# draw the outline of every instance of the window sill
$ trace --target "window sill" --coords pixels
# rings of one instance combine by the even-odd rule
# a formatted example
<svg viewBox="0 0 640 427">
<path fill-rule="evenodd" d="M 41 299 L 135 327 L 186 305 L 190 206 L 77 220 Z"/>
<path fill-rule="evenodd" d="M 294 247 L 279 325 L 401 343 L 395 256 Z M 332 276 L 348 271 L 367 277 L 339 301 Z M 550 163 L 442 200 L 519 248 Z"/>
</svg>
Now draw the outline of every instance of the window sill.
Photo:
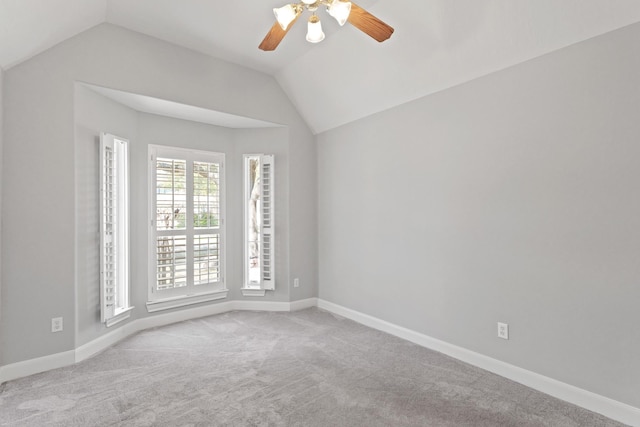
<svg viewBox="0 0 640 427">
<path fill-rule="evenodd" d="M 205 302 L 222 299 L 226 298 L 228 293 L 227 289 L 190 295 L 167 298 L 154 301 L 147 301 L 146 306 L 148 312 L 155 312 Z"/>
<path fill-rule="evenodd" d="M 266 293 L 267 292 L 263 289 L 247 288 L 243 288 L 241 289 L 243 296 L 248 297 L 264 297 Z"/>
<path fill-rule="evenodd" d="M 115 325 L 116 324 L 121 322 L 129 318 L 134 307 L 128 307 L 112 317 L 112 318 L 105 320 L 105 324 L 107 328 Z"/>
</svg>

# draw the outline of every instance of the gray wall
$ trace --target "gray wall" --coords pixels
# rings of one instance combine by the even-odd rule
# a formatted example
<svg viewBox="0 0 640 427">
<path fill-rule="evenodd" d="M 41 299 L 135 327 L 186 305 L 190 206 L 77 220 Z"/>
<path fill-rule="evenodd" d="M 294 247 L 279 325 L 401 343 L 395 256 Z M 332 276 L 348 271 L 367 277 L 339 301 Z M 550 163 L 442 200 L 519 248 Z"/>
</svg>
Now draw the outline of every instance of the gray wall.
<svg viewBox="0 0 640 427">
<path fill-rule="evenodd" d="M 290 193 L 289 218 L 292 230 L 297 230 L 291 233 L 290 262 L 291 282 L 295 278 L 299 278 L 300 287 L 296 288 L 290 286 L 292 301 L 318 296 L 318 249 L 317 226 L 318 222 L 317 197 L 317 156 L 315 140 L 310 141 L 296 129 L 292 128 L 290 132 L 290 139 L 296 143 L 290 145 Z M 315 228 L 309 227 L 315 223 Z"/>
<path fill-rule="evenodd" d="M 137 112 L 102 96 L 82 85 L 75 85 L 75 149 L 76 221 L 76 295 L 77 331 L 76 346 L 84 344 L 104 332 L 105 326 L 100 322 L 99 217 L 99 194 L 96 190 L 99 186 L 99 138 L 101 132 L 108 132 L 131 141 L 130 162 L 134 160 L 135 147 L 139 146 Z M 140 260 L 135 258 L 136 253 L 131 253 L 131 277 L 136 277 Z M 131 235 L 131 247 L 136 243 L 133 234 L 144 228 L 141 223 L 132 220 Z M 139 164 L 131 168 L 131 178 L 133 183 L 134 173 L 141 169 Z M 140 195 L 131 193 L 131 202 L 137 201 Z M 145 304 L 135 301 L 133 305 L 143 309 Z M 141 285 L 138 281 L 132 280 L 132 288 Z M 132 185 L 131 192 L 138 189 Z M 132 218 L 134 210 L 130 209 Z M 142 161 L 147 158 L 145 154 Z"/>
<path fill-rule="evenodd" d="M 243 299 L 240 289 L 243 281 L 243 174 L 242 155 L 253 153 L 270 153 L 276 156 L 276 208 L 277 249 L 276 270 L 277 288 L 258 301 L 289 301 L 288 273 L 289 267 L 289 153 L 288 132 L 286 128 L 244 130 L 227 128 L 137 112 L 105 97 L 78 83 L 75 92 L 76 152 L 76 204 L 77 328 L 76 346 L 83 345 L 105 333 L 105 327 L 100 321 L 99 290 L 99 241 L 98 228 L 99 202 L 97 193 L 99 168 L 98 161 L 98 145 L 100 131 L 107 131 L 130 140 L 131 218 L 131 263 L 132 305 L 137 308 L 131 317 L 138 318 L 150 316 L 145 308 L 149 280 L 148 273 L 148 150 L 149 144 L 173 146 L 225 153 L 226 161 L 226 282 L 229 289 L 229 299 Z"/>
<path fill-rule="evenodd" d="M 640 309 L 640 166 L 640 86 L 639 25 L 634 25 L 330 131 L 318 136 L 320 297 L 338 304 L 640 408 Z M 496 338 L 496 321 L 509 322 L 511 339 L 506 341 Z"/>
<path fill-rule="evenodd" d="M 69 350 L 102 333 L 101 326 L 95 324 L 96 291 L 83 290 L 96 262 L 79 252 L 81 245 L 87 243 L 87 234 L 78 230 L 81 226 L 95 227 L 95 218 L 76 218 L 85 207 L 82 203 L 96 203 L 86 196 L 86 184 L 80 180 L 88 172 L 76 164 L 76 157 L 87 158 L 90 143 L 84 148 L 77 148 L 76 131 L 82 140 L 92 141 L 85 128 L 112 124 L 125 134 L 137 131 L 139 140 L 153 135 L 142 134 L 143 124 L 155 118 L 139 116 L 136 130 L 130 114 L 115 106 L 105 107 L 109 112 L 103 118 L 88 117 L 77 111 L 75 82 L 84 82 L 285 125 L 289 139 L 285 142 L 301 164 L 314 163 L 314 138 L 275 80 L 270 76 L 225 62 L 111 25 L 102 24 L 6 71 L 4 76 L 5 136 L 5 166 L 2 180 L 11 179 L 11 186 L 4 186 L 2 215 L 4 222 L 2 288 L 4 306 L 2 328 L 4 343 L 0 352 L 6 364 Z M 284 235 L 312 234 L 313 239 L 295 247 L 306 250 L 294 258 L 283 260 L 283 267 L 309 278 L 309 289 L 316 289 L 317 263 L 315 214 L 302 219 L 298 214 Z M 290 182 L 315 189 L 315 176 L 285 164 Z M 315 211 L 316 194 L 300 194 L 296 187 L 289 190 L 289 198 L 301 197 L 300 203 L 311 203 L 310 211 Z M 64 316 L 65 331 L 54 334 L 50 333 L 50 318 Z M 279 281 L 278 300 L 293 298 L 288 289 L 289 283 Z M 144 277 L 133 275 L 134 287 Z M 136 189 L 138 195 L 145 190 L 138 181 Z M 135 287 L 135 296 L 139 301 L 141 288 Z M 135 316 L 146 315 L 143 306 Z M 267 131 L 266 136 L 272 139 L 274 134 Z M 281 275 L 288 279 L 286 270 Z"/>
</svg>

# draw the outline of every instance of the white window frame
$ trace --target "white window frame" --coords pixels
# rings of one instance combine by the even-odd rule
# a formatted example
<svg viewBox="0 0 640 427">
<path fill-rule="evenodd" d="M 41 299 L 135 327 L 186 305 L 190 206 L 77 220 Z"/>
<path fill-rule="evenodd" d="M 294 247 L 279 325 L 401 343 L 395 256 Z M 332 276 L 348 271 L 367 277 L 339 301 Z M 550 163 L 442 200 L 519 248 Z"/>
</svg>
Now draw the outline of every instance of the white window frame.
<svg viewBox="0 0 640 427">
<path fill-rule="evenodd" d="M 130 305 L 129 254 L 129 183 L 128 140 L 105 133 L 101 133 L 99 158 L 100 172 L 100 199 L 99 203 L 100 215 L 100 286 L 101 320 L 108 328 L 130 317 L 131 312 L 134 307 Z"/>
<path fill-rule="evenodd" d="M 149 241 L 148 248 L 149 280 L 147 310 L 153 312 L 203 302 L 226 298 L 228 292 L 225 281 L 226 271 L 226 232 L 225 209 L 225 153 L 220 153 L 157 145 L 149 145 Z M 158 231 L 156 223 L 156 158 L 165 158 L 186 161 L 186 195 L 187 205 L 185 222 L 187 227 L 183 230 Z M 219 224 L 217 228 L 199 229 L 194 227 L 193 208 L 193 162 L 219 163 L 220 167 L 219 172 L 219 183 L 220 201 Z M 159 235 L 172 235 L 186 235 L 187 258 L 187 285 L 170 289 L 157 289 L 157 239 Z M 219 234 L 219 260 L 220 272 L 219 281 L 207 284 L 195 285 L 193 279 L 193 248 L 194 236 L 200 234 Z"/>
<path fill-rule="evenodd" d="M 267 290 L 275 290 L 275 254 L 275 163 L 273 155 L 259 154 L 244 154 L 243 159 L 243 242 L 243 285 L 242 290 L 243 296 L 264 296 Z M 249 164 L 251 160 L 258 158 L 260 166 L 260 196 L 257 209 L 260 220 L 258 236 L 259 248 L 259 273 L 256 281 L 255 274 L 251 277 L 249 233 L 251 188 Z"/>
</svg>

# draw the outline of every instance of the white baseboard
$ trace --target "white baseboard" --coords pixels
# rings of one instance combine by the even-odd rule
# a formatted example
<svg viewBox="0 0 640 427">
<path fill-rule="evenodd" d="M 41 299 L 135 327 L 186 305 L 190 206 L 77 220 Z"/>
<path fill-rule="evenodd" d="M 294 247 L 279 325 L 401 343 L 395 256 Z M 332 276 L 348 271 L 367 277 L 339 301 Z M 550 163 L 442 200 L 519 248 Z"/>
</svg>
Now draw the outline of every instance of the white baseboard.
<svg viewBox="0 0 640 427">
<path fill-rule="evenodd" d="M 145 329 L 162 326 L 178 322 L 237 310 L 272 311 L 286 312 L 300 310 L 315 306 L 365 325 L 450 356 L 563 400 L 629 425 L 640 427 L 640 409 L 498 360 L 362 313 L 318 298 L 308 299 L 290 302 L 249 301 L 231 301 L 176 311 L 133 320 L 112 331 L 73 350 L 63 352 L 11 364 L 0 367 L 0 383 L 73 364 L 86 359 L 106 349 L 125 338 Z"/>
<path fill-rule="evenodd" d="M 27 360 L 3 366 L 0 371 L 0 384 L 7 381 L 31 375 L 66 366 L 75 363 L 75 352 L 72 350 Z"/>
<path fill-rule="evenodd" d="M 313 307 L 316 307 L 318 304 L 318 298 L 313 297 L 315 298 L 310 298 L 302 300 L 294 301 L 290 303 L 290 311 L 297 311 Z"/>
<path fill-rule="evenodd" d="M 143 330 L 207 316 L 224 313 L 236 310 L 252 311 L 288 312 L 316 306 L 317 302 L 316 297 L 304 300 L 289 302 L 251 301 L 242 301 L 236 300 L 190 308 L 150 316 L 130 321 L 115 329 L 89 342 L 78 347 L 74 350 L 67 351 L 6 365 L 0 367 L 0 385 L 4 382 L 62 367 L 85 360 L 94 355 L 106 349 L 125 338 Z"/>
<path fill-rule="evenodd" d="M 130 325 L 136 323 L 134 322 L 128 323 L 117 329 L 115 329 L 75 349 L 74 354 L 74 363 L 84 360 L 102 351 L 121 340 L 131 335 L 136 332 L 130 331 Z"/>
<path fill-rule="evenodd" d="M 235 301 L 221 302 L 223 303 L 205 305 L 197 307 L 183 309 L 175 311 L 137 319 L 130 324 L 133 329 L 127 336 L 140 331 L 152 328 L 207 316 L 225 313 L 237 309 L 233 306 Z"/>
<path fill-rule="evenodd" d="M 233 310 L 252 311 L 264 311 L 273 312 L 290 311 L 290 302 L 275 302 L 271 301 L 251 300 L 236 300 L 232 302 L 233 306 Z"/>
<path fill-rule="evenodd" d="M 494 373 L 557 398 L 584 408 L 620 422 L 633 426 L 640 427 L 640 409 L 536 373 L 434 338 L 351 309 L 333 303 L 322 299 L 318 299 L 317 307 L 370 327 L 390 334 L 422 346 L 442 353 L 462 361 Z"/>
</svg>

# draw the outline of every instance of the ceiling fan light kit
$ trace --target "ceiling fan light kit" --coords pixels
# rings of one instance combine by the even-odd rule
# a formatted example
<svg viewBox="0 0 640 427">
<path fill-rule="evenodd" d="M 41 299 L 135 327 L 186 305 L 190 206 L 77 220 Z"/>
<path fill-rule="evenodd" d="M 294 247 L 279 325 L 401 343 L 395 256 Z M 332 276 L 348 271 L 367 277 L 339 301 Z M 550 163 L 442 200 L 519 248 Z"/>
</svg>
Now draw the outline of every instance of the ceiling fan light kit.
<svg viewBox="0 0 640 427">
<path fill-rule="evenodd" d="M 273 10 L 277 21 L 282 29 L 286 31 L 288 27 L 297 17 L 299 13 L 294 5 L 289 4 L 279 8 L 274 8 Z"/>
<path fill-rule="evenodd" d="M 325 39 L 325 35 L 322 29 L 321 23 L 318 17 L 314 13 L 310 18 L 308 22 L 308 30 L 306 38 L 307 41 L 313 43 L 318 43 Z"/>
<path fill-rule="evenodd" d="M 354 3 L 347 0 L 302 0 L 298 3 L 288 4 L 279 8 L 274 8 L 273 11 L 276 18 L 276 22 L 259 46 L 261 50 L 270 51 L 275 49 L 304 10 L 310 11 L 312 14 L 308 21 L 306 40 L 312 43 L 321 42 L 325 37 L 320 20 L 316 13 L 318 7 L 325 6 L 328 13 L 342 26 L 348 21 L 356 27 L 379 42 L 386 40 L 392 35 L 394 29 Z"/>
<path fill-rule="evenodd" d="M 347 21 L 351 11 L 352 3 L 349 1 L 337 0 L 333 0 L 328 9 L 329 16 L 330 15 L 336 19 L 340 26 L 343 26 Z"/>
</svg>

